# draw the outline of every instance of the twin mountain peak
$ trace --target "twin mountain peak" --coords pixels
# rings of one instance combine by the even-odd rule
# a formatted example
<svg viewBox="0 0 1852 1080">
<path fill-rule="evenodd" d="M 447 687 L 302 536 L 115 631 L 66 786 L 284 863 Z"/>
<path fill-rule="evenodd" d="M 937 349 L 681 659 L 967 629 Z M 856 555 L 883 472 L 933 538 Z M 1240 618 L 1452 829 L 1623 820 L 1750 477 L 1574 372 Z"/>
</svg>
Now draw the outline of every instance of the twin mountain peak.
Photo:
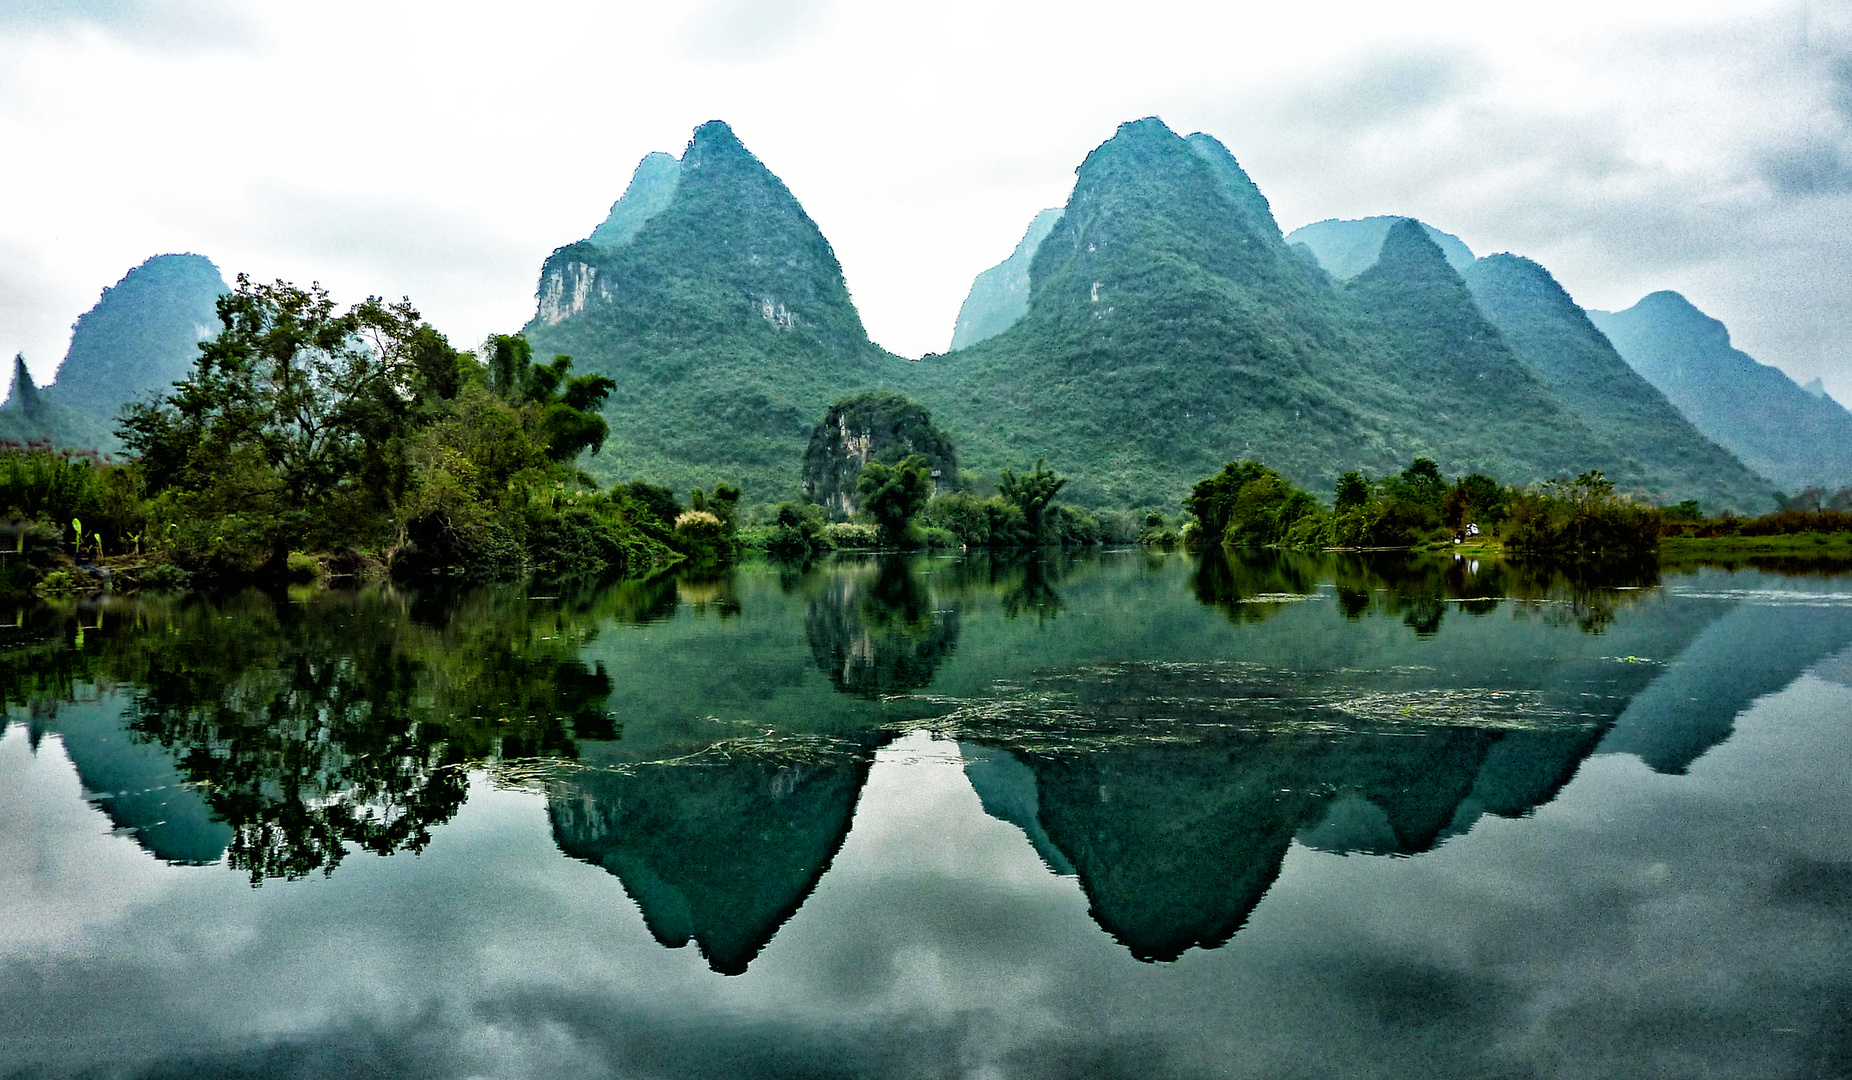
<svg viewBox="0 0 1852 1080">
<path fill-rule="evenodd" d="M 1044 459 L 1071 478 L 1066 497 L 1099 507 L 1174 506 L 1193 480 L 1238 457 L 1258 458 L 1317 491 L 1347 468 L 1382 475 L 1426 455 L 1449 473 L 1486 472 L 1519 484 L 1596 469 L 1654 499 L 1756 511 L 1770 506 L 1774 488 L 1852 483 L 1852 444 L 1852 413 L 1729 348 L 1727 332 L 1672 293 L 1657 293 L 1622 314 L 1584 312 L 1541 265 L 1510 254 L 1477 259 L 1460 239 L 1403 217 L 1322 222 L 1283 235 L 1264 196 L 1221 142 L 1146 119 L 1124 124 L 1081 163 L 1067 204 L 1038 214 L 1009 259 L 978 276 L 959 315 L 949 353 L 905 361 L 870 342 L 831 246 L 788 188 L 718 120 L 698 127 L 681 155 L 648 154 L 602 224 L 544 260 L 528 335 L 540 355 L 562 354 L 617 383 L 605 410 L 611 433 L 590 471 L 689 488 L 724 480 L 743 485 L 754 500 L 793 497 L 811 430 L 833 401 L 874 390 L 917 400 L 957 445 L 961 465 L 987 473 Z M 1747 382 L 1760 387 L 1752 423 L 1710 402 Z M 46 394 L 95 382 L 94 360 L 67 366 Z M 0 410 L 0 435 L 19 400 Z"/>
</svg>

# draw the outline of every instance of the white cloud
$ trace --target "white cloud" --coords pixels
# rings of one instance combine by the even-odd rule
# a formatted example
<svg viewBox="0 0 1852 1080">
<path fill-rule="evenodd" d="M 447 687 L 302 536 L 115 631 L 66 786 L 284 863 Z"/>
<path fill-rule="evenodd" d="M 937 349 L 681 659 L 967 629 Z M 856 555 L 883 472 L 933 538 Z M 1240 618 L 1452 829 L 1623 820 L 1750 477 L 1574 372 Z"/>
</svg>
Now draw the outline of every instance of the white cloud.
<svg viewBox="0 0 1852 1080">
<path fill-rule="evenodd" d="M 1077 163 L 1121 121 L 1156 112 L 1178 130 L 1214 133 L 1250 169 L 1287 227 L 1329 216 L 1410 212 L 1461 235 L 1478 251 L 1517 250 L 1538 258 L 1586 303 L 1620 307 L 1656 287 L 1677 287 L 1731 324 L 1746 350 L 1852 398 L 1852 360 L 1837 344 L 1852 301 L 1834 282 L 1852 213 L 1852 20 L 1844 3 L 1567 4 L 1532 13 L 1457 3 L 1303 5 L 1263 10 L 1161 2 L 1128 21 L 1121 5 L 948 2 L 930 7 L 718 0 L 693 9 L 553 0 L 517 8 L 410 1 L 232 8 L 155 0 L 31 1 L 0 14 L 0 141 L 12 151 L 0 192 L 11 212 L 0 219 L 0 344 L 48 370 L 99 289 L 157 250 L 200 250 L 231 273 L 323 279 L 342 296 L 406 293 L 459 342 L 524 321 L 538 264 L 553 247 L 588 234 L 648 150 L 679 151 L 695 124 L 721 117 L 792 189 L 833 242 L 873 337 L 910 356 L 943 347 L 971 276 L 1006 255 L 1034 211 L 1064 201 Z"/>
</svg>

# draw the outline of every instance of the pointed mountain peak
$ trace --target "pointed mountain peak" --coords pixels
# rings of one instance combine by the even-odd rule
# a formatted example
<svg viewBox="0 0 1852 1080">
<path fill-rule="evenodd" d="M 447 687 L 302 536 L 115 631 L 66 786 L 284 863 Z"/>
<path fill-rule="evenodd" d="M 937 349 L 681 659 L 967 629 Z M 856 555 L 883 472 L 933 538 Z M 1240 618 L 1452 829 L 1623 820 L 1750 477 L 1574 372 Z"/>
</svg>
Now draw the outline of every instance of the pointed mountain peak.
<svg viewBox="0 0 1852 1080">
<path fill-rule="evenodd" d="M 1588 321 L 1582 309 L 1546 268 L 1529 258 L 1509 253 L 1498 253 L 1476 261 L 1463 276 L 1483 306 L 1501 299 L 1540 306 L 1538 310 L 1547 310 L 1558 316 L 1572 316 L 1574 322 L 1583 323 Z"/>
<path fill-rule="evenodd" d="M 1228 149 L 1218 140 L 1204 132 L 1190 134 L 1185 140 L 1191 150 L 1212 169 L 1230 201 L 1248 217 L 1250 226 L 1278 237 L 1281 232 L 1265 197 Z"/>
<path fill-rule="evenodd" d="M 1358 219 L 1329 219 L 1301 227 L 1285 237 L 1288 244 L 1304 244 L 1329 275 L 1341 281 L 1355 277 L 1374 264 L 1381 253 L 1389 231 L 1398 223 L 1414 219 L 1398 216 L 1374 216 Z M 1463 274 L 1475 260 L 1473 253 L 1458 237 L 1422 223 L 1421 227 L 1442 252 L 1455 271 Z"/>
<path fill-rule="evenodd" d="M 712 120 L 701 125 L 695 129 L 682 158 L 682 164 L 685 169 L 700 168 L 719 159 L 735 156 L 740 156 L 751 160 L 754 164 L 758 164 L 758 159 L 752 155 L 724 121 Z"/>
<path fill-rule="evenodd" d="M 612 206 L 606 219 L 591 234 L 588 241 L 603 247 L 619 247 L 633 238 L 646 222 L 667 207 L 672 199 L 680 176 L 681 162 L 670 154 L 658 151 L 647 155 L 639 162 L 624 193 Z"/>
<path fill-rule="evenodd" d="M 14 370 L 6 406 L 11 411 L 15 411 L 34 418 L 39 413 L 39 400 L 38 391 L 25 362 L 22 354 L 16 354 Z"/>
<path fill-rule="evenodd" d="M 1675 291 L 1661 290 L 1644 297 L 1631 308 L 1616 314 L 1620 320 L 1649 320 L 1725 347 L 1730 345 L 1729 331 L 1721 321 L 1709 316 Z"/>
<path fill-rule="evenodd" d="M 1830 397 L 1821 376 L 1817 376 L 1810 381 L 1801 385 L 1803 390 L 1815 397 L 1824 399 Z"/>
<path fill-rule="evenodd" d="M 1403 218 L 1390 227 L 1374 264 L 1358 277 L 1358 281 L 1382 275 L 1429 278 L 1458 282 L 1459 278 L 1440 247 L 1430 236 L 1422 224 L 1411 218 Z"/>
</svg>

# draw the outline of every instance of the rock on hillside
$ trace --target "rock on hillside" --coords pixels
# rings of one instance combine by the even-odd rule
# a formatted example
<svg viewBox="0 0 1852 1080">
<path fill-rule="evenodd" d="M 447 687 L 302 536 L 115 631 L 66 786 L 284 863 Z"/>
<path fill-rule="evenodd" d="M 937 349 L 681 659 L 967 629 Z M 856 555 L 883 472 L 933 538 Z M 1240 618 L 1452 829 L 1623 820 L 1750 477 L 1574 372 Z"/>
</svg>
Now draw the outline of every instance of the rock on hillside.
<svg viewBox="0 0 1852 1080">
<path fill-rule="evenodd" d="M 855 489 L 862 469 L 871 461 L 890 465 L 913 453 L 924 457 L 935 475 L 935 487 L 955 485 L 959 468 L 952 440 L 932 423 L 930 414 L 920 405 L 893 393 L 873 392 L 848 397 L 832 405 L 813 431 L 803 459 L 802 487 L 805 499 L 825 505 L 847 516 L 860 508 Z"/>
</svg>

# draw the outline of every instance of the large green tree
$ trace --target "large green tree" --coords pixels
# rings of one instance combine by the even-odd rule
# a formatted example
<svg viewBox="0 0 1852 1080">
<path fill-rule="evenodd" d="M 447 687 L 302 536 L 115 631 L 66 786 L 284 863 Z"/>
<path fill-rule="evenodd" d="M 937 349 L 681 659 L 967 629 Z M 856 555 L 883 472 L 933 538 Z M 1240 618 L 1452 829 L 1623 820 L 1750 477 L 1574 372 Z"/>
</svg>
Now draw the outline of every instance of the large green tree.
<svg viewBox="0 0 1852 1080">
<path fill-rule="evenodd" d="M 899 544 L 904 538 L 907 526 L 932 496 L 933 488 L 928 460 L 919 455 L 909 455 L 892 466 L 873 461 L 865 466 L 857 483 L 857 494 L 862 507 L 875 518 L 885 544 Z"/>
<path fill-rule="evenodd" d="M 1048 507 L 1056 495 L 1067 484 L 1067 479 L 1046 468 L 1044 459 L 1038 458 L 1032 471 L 1020 475 L 1009 469 L 1003 469 L 997 491 L 1003 498 L 1021 510 L 1029 533 L 1035 543 L 1045 542 L 1047 538 L 1045 528 Z"/>
<path fill-rule="evenodd" d="M 152 492 L 169 494 L 188 521 L 215 519 L 220 541 L 262 549 L 272 570 L 280 570 L 290 550 L 329 535 L 352 537 L 383 529 L 411 477 L 403 441 L 435 399 L 455 394 L 463 379 L 456 353 L 407 301 L 389 304 L 374 296 L 342 312 L 318 284 L 306 290 L 287 283 L 257 284 L 241 274 L 234 290 L 217 301 L 221 332 L 203 344 L 192 375 L 163 400 L 129 406 L 118 434 L 140 460 Z"/>
</svg>

